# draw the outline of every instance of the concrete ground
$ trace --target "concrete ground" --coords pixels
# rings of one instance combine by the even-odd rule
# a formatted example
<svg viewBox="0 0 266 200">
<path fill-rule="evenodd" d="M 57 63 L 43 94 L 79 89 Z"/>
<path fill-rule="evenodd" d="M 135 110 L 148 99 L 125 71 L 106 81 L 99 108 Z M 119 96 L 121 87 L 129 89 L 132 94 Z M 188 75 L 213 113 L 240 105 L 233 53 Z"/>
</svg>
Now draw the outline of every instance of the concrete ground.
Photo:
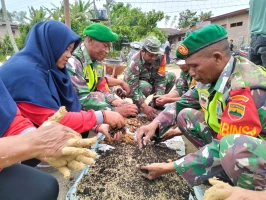
<svg viewBox="0 0 266 200">
<path fill-rule="evenodd" d="M 49 168 L 39 168 L 39 169 L 48 173 L 52 175 L 58 180 L 59 184 L 60 191 L 59 193 L 58 200 L 62 200 L 66 198 L 65 197 L 68 191 L 75 181 L 77 177 L 79 174 L 79 172 L 72 171 L 71 176 L 70 178 L 64 179 L 64 177 L 55 169 L 51 167 L 47 167 Z M 197 150 L 184 136 L 183 138 L 186 144 L 186 152 L 187 154 L 193 152 L 194 152 Z M 168 67 L 167 66 L 167 71 L 170 71 L 175 73 L 178 78 L 179 76 L 181 71 L 178 66 L 177 66 L 173 64 Z M 147 99 L 147 101 L 149 101 L 151 100 L 151 96 L 150 95 Z"/>
</svg>

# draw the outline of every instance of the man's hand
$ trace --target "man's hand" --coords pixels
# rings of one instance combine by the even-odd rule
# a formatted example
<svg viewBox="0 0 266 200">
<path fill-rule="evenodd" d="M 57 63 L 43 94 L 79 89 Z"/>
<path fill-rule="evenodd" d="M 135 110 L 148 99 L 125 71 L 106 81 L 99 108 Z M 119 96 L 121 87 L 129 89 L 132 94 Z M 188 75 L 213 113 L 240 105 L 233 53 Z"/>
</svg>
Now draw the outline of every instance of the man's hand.
<svg viewBox="0 0 266 200">
<path fill-rule="evenodd" d="M 118 99 L 113 100 L 112 103 L 113 106 L 118 107 L 123 106 L 121 105 L 128 103 L 124 101 L 123 100 L 118 98 Z"/>
<path fill-rule="evenodd" d="M 138 115 L 138 107 L 134 104 L 126 103 L 128 104 L 121 104 L 123 105 L 119 107 L 115 107 L 115 111 L 122 115 L 123 117 L 127 117 L 131 116 L 134 117 Z"/>
<path fill-rule="evenodd" d="M 140 171 L 142 176 L 150 180 L 162 176 L 162 175 L 170 172 L 174 172 L 175 171 L 174 164 L 172 163 L 155 163 L 145 166 L 138 165 L 136 166 Z"/>
<path fill-rule="evenodd" d="M 121 88 L 117 88 L 115 91 L 116 95 L 123 99 L 124 98 L 126 98 L 126 92 Z"/>
<path fill-rule="evenodd" d="M 153 97 L 156 98 L 156 105 L 159 106 L 163 106 L 167 103 L 168 103 L 167 99 L 168 101 L 168 97 L 165 95 L 157 95 Z"/>
<path fill-rule="evenodd" d="M 125 95 L 128 96 L 130 92 L 131 91 L 129 86 L 126 82 L 122 81 L 120 85 L 122 88 L 126 93 Z"/>
<path fill-rule="evenodd" d="M 160 141 L 162 142 L 172 138 L 176 136 L 178 136 L 183 135 L 181 131 L 177 128 L 176 129 L 172 128 L 169 129 L 169 130 L 160 137 Z"/>
<path fill-rule="evenodd" d="M 156 117 L 157 113 L 156 115 L 156 110 L 150 106 L 149 106 L 145 103 L 144 102 L 141 106 L 142 109 L 144 114 L 146 115 L 149 120 L 152 120 Z"/>
<path fill-rule="evenodd" d="M 104 111 L 105 115 L 105 119 L 104 123 L 108 124 L 113 128 L 121 128 L 125 126 L 125 121 L 122 115 L 121 116 L 118 112 L 108 111 Z"/>
<path fill-rule="evenodd" d="M 155 133 L 155 132 L 158 127 L 158 122 L 153 121 L 153 122 L 150 123 L 150 124 L 142 126 L 138 129 L 137 130 L 136 137 L 138 145 L 140 149 L 143 147 L 144 144 L 145 146 L 150 139 Z"/>
</svg>

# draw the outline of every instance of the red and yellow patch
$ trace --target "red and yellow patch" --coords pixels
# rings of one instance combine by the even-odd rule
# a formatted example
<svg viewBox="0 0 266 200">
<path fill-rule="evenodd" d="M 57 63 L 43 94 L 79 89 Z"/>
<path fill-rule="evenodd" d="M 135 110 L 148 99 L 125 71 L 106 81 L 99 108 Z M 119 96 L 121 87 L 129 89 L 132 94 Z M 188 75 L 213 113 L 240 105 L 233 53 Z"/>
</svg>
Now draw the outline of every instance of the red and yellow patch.
<svg viewBox="0 0 266 200">
<path fill-rule="evenodd" d="M 236 95 L 232 97 L 230 97 L 232 101 L 237 101 L 237 100 L 246 102 L 250 99 L 249 98 L 243 95 Z"/>
<path fill-rule="evenodd" d="M 166 56 L 164 53 L 164 56 L 162 60 L 158 69 L 157 73 L 163 75 L 166 73 Z"/>
<path fill-rule="evenodd" d="M 183 44 L 179 45 L 177 50 L 180 54 L 185 55 L 189 54 L 187 53 L 189 52 L 187 47 Z"/>
</svg>

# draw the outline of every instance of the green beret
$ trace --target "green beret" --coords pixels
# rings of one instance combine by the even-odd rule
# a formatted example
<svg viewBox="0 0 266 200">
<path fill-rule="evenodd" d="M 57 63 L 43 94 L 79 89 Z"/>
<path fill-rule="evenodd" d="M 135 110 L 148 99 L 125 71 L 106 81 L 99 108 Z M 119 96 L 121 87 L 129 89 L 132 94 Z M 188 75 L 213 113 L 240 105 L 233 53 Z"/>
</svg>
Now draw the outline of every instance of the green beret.
<svg viewBox="0 0 266 200">
<path fill-rule="evenodd" d="M 220 41 L 224 39 L 227 39 L 227 33 L 225 29 L 221 26 L 214 24 L 210 24 L 191 33 L 185 39 L 177 48 L 176 52 L 176 56 L 180 59 L 184 59 L 188 57 L 202 49 Z"/>
<path fill-rule="evenodd" d="M 94 23 L 85 28 L 83 32 L 86 36 L 90 36 L 90 37 L 95 39 L 99 41 L 105 42 L 109 42 L 116 41 L 118 39 L 118 35 L 116 33 L 112 32 L 112 30 L 108 27 L 102 24 L 98 23 Z"/>
</svg>

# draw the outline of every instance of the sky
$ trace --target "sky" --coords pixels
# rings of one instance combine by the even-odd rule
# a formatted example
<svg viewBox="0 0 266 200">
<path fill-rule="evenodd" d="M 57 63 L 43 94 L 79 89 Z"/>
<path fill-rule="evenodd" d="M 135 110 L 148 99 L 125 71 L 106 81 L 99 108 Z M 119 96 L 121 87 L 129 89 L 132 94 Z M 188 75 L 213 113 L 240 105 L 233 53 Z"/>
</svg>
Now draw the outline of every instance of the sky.
<svg viewBox="0 0 266 200">
<path fill-rule="evenodd" d="M 198 15 L 201 11 L 205 12 L 212 11 L 214 17 L 215 16 L 231 12 L 249 7 L 249 0 L 114 0 L 117 2 L 131 3 L 132 7 L 140 8 L 142 11 L 147 12 L 153 9 L 157 11 L 163 11 L 165 14 L 170 16 L 171 18 L 167 26 L 164 19 L 158 23 L 158 27 L 162 28 L 163 27 L 170 27 L 171 21 L 175 15 L 179 16 L 179 13 L 187 9 L 193 11 L 197 11 Z M 32 6 L 35 8 L 39 8 L 40 6 L 44 6 L 52 9 L 52 3 L 59 7 L 61 0 L 6 0 L 6 6 L 7 10 L 12 11 L 28 11 L 28 7 Z M 103 4 L 104 4 L 106 0 L 96 0 L 96 5 L 98 9 L 103 8 Z M 76 0 L 69 0 L 71 4 Z"/>
</svg>

